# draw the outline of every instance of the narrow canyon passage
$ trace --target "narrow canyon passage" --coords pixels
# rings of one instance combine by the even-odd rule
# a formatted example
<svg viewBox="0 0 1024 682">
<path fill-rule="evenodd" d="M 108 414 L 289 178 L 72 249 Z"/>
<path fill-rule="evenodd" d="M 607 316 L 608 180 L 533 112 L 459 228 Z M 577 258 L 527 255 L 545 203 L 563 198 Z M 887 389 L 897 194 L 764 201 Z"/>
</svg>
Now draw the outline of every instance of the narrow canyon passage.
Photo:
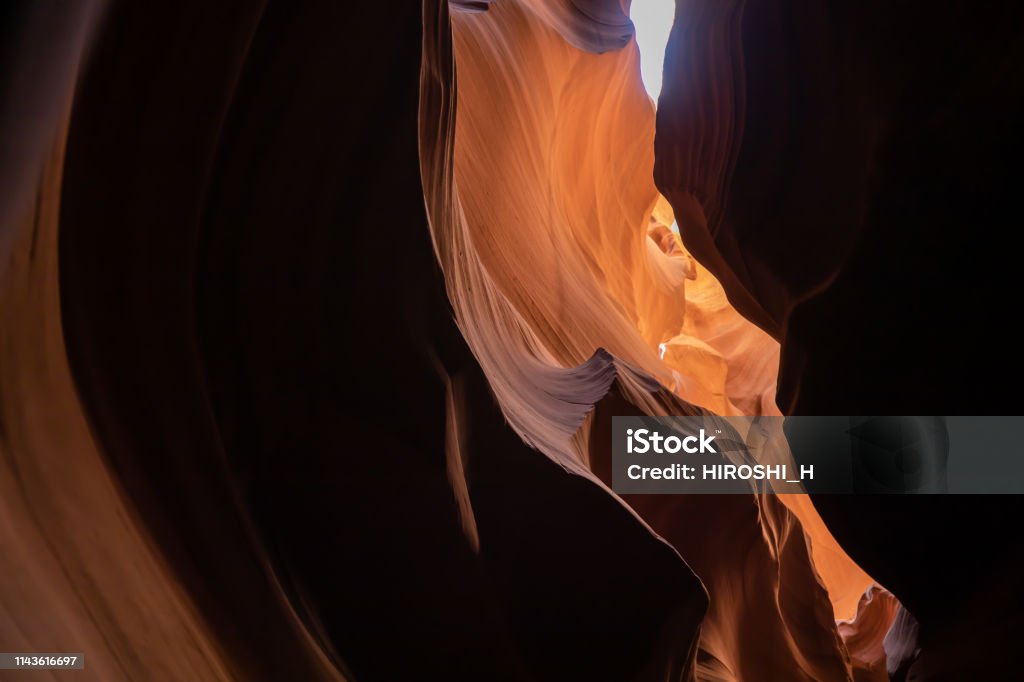
<svg viewBox="0 0 1024 682">
<path fill-rule="evenodd" d="M 1015 242 L 1024 141 L 1024 8 L 1018 3 L 744 0 L 459 0 L 340 3 L 335 0 L 139 3 L 128 0 L 15 1 L 5 8 L 0 68 L 0 677 L 28 653 L 77 653 L 79 669 L 36 669 L 24 679 L 124 681 L 767 682 L 933 682 L 1017 679 L 1024 555 L 1020 494 L 776 494 L 766 486 L 731 494 L 615 493 L 615 418 L 729 418 L 746 425 L 743 447 L 772 449 L 751 425 L 845 415 L 1020 415 L 1023 373 L 1015 322 L 1020 290 Z M 1019 461 L 1015 438 L 996 446 L 984 446 Z M 795 464 L 789 445 L 768 454 Z"/>
<path fill-rule="evenodd" d="M 516 399 L 528 404 L 530 391 L 543 391 L 543 374 L 509 377 L 504 368 L 542 363 L 566 369 L 580 365 L 601 348 L 653 378 L 680 400 L 719 414 L 779 414 L 775 405 L 779 343 L 733 310 L 718 280 L 689 254 L 678 234 L 672 208 L 653 185 L 655 105 L 642 83 L 637 42 L 591 51 L 582 49 L 538 8 L 499 2 L 483 13 L 452 13 L 458 92 L 454 148 L 454 183 L 464 218 L 453 224 L 433 225 L 437 241 L 458 240 L 460 257 L 449 268 L 480 268 L 473 278 L 449 277 L 449 291 L 456 304 L 474 312 L 460 319 L 479 356 L 496 355 L 492 384 L 508 381 Z M 835 619 L 851 619 L 871 580 L 841 550 L 805 496 L 784 496 L 776 500 L 731 501 L 751 513 L 721 516 L 707 531 L 711 536 L 735 537 L 734 547 L 701 543 L 688 520 L 700 512 L 702 502 L 650 499 L 629 501 L 675 547 L 709 587 L 712 609 L 702 625 L 703 652 L 746 680 L 759 668 L 805 666 L 802 649 L 827 650 L 828 613 L 813 605 L 785 606 L 822 621 L 826 639 L 806 642 L 776 613 L 775 626 L 761 625 L 761 636 L 787 645 L 756 648 L 741 645 L 735 625 L 741 614 L 772 612 L 779 597 L 815 589 L 820 581 L 831 598 Z M 737 553 L 749 555 L 746 580 L 768 579 L 743 596 L 713 582 Z M 761 533 L 784 537 L 787 546 L 809 543 L 813 559 L 788 552 L 755 558 Z M 529 441 L 548 428 L 538 414 L 519 425 Z M 842 653 L 835 649 L 835 671 L 808 670 L 808 674 L 842 679 Z M 484 298 L 490 306 L 482 316 L 476 300 Z"/>
</svg>

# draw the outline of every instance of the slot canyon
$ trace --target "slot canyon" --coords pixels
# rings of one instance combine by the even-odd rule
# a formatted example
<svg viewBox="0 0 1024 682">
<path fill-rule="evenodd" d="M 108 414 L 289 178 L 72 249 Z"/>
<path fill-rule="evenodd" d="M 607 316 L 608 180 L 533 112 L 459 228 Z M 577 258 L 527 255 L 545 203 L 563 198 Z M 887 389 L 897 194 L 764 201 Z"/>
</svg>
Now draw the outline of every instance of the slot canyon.
<svg viewBox="0 0 1024 682">
<path fill-rule="evenodd" d="M 19 0 L 3 10 L 0 124 L 0 651 L 85 653 L 83 671 L 0 672 L 0 680 L 375 680 L 685 682 L 1018 680 L 1024 509 L 1020 495 L 628 494 L 613 491 L 613 416 L 1020 415 L 1019 254 L 1013 245 L 1024 147 L 1024 8 L 1014 3 L 730 0 L 428 0 L 422 2 Z"/>
</svg>

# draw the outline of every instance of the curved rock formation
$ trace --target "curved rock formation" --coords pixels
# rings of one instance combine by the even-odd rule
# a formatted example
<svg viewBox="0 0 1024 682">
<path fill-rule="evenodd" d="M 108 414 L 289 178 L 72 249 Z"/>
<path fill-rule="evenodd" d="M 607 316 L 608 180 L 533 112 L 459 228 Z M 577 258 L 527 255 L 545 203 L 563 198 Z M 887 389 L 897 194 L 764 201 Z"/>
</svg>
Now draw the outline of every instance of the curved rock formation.
<svg viewBox="0 0 1024 682">
<path fill-rule="evenodd" d="M 581 363 L 601 346 L 628 365 L 615 373 L 624 400 L 648 414 L 684 413 L 694 410 L 634 376 L 637 368 L 691 401 L 730 414 L 740 412 L 731 398 L 749 411 L 773 410 L 775 343 L 731 309 L 718 282 L 702 269 L 688 282 L 684 270 L 667 284 L 659 266 L 675 256 L 672 246 L 653 249 L 646 224 L 671 224 L 673 216 L 652 185 L 650 144 L 654 110 L 639 82 L 636 46 L 613 54 L 588 54 L 572 48 L 555 29 L 512 2 L 493 6 L 487 14 L 453 15 L 459 94 L 454 145 L 454 177 L 445 184 L 449 153 L 426 154 L 427 201 L 446 209 L 433 215 L 432 228 L 459 324 L 484 368 L 513 428 L 572 471 L 579 471 L 582 463 L 604 468 L 592 446 L 608 436 L 573 438 L 583 413 L 608 390 L 611 377 L 600 380 Z M 707 527 L 712 536 L 738 533 L 774 537 L 744 579 L 726 568 L 753 550 L 740 541 L 730 549 L 701 545 L 700 535 L 683 522 L 691 505 L 706 518 L 700 501 L 653 499 L 629 504 L 677 549 L 705 582 L 757 580 L 784 572 L 786 584 L 770 581 L 752 590 L 769 601 L 760 604 L 711 590 L 712 612 L 704 619 L 701 659 L 715 660 L 718 672 L 748 679 L 759 670 L 798 669 L 811 678 L 842 679 L 848 667 L 827 602 L 787 603 L 785 608 L 819 623 L 808 631 L 792 627 L 773 602 L 820 589 L 807 549 L 804 530 L 776 499 L 716 501 L 724 509 L 734 502 L 754 512 L 746 517 L 726 514 Z M 794 501 L 821 545 L 822 567 L 841 608 L 849 611 L 870 581 L 845 557 L 809 505 Z M 738 614 L 754 612 L 761 630 L 774 631 L 779 639 L 759 650 L 739 648 Z M 553 400 L 545 411 L 530 411 L 545 400 Z"/>
<path fill-rule="evenodd" d="M 416 131 L 421 54 L 420 10 L 364 6 L 362 22 L 402 26 L 396 59 L 353 74 L 350 89 L 405 95 L 387 98 L 389 117 L 368 118 L 341 88 L 326 99 L 320 84 L 355 61 L 369 43 L 335 43 L 351 17 L 329 3 L 309 2 L 210 14 L 206 6 L 180 4 L 154 12 L 125 3 L 112 7 L 76 94 L 60 177 L 39 190 L 46 231 L 27 223 L 16 239 L 25 266 L 13 271 L 5 320 L 34 319 L 37 290 L 47 295 L 40 324 L 18 324 L 11 360 L 31 370 L 36 352 L 48 352 L 63 399 L 32 419 L 20 410 L 43 384 L 31 373 L 4 392 L 4 427 L 17 457 L 36 466 L 48 432 L 79 418 L 49 468 L 68 458 L 97 471 L 74 479 L 90 497 L 63 496 L 64 512 L 47 512 L 53 491 L 4 498 L 12 520 L 53 518 L 39 532 L 53 543 L 78 526 L 93 527 L 111 513 L 110 532 L 82 557 L 63 544 L 50 556 L 28 543 L 4 598 L 25 649 L 53 648 L 49 618 L 94 635 L 58 639 L 65 651 L 88 646 L 88 672 L 97 679 L 287 679 L 405 679 L 415 676 L 473 680 L 645 674 L 653 679 L 685 676 L 706 598 L 694 575 L 623 506 L 591 482 L 567 475 L 508 430 L 450 315 L 424 215 Z M 41 629 L 26 629 L 26 612 L 44 602 L 40 593 L 67 584 Z M 642 561 L 649 581 L 627 592 L 609 589 L 609 581 L 627 581 L 632 561 Z M 505 504 L 529 484 L 531 514 Z M 360 146 L 370 121 L 387 148 Z M 401 406 L 410 413 L 398 429 L 383 417 Z M 137 605 L 151 605 L 159 617 L 139 619 Z M 598 358 L 597 376 L 613 377 L 606 359 Z M 61 368 L 66 349 L 75 385 Z M 57 315 L 57 246 L 62 320 Z M 351 334 L 352 319 L 362 320 L 364 334 Z M 601 532 L 578 533 L 582 519 Z M 550 632 L 573 634 L 552 646 Z M 377 259 L 394 268 L 358 267 Z M 467 475 L 478 493 L 467 500 Z M 59 567 L 79 577 L 65 583 Z"/>
<path fill-rule="evenodd" d="M 1016 36 L 1024 17 L 1014 3 L 944 5 L 863 3 L 703 2 L 678 2 L 658 115 L 655 175 L 660 189 L 674 206 L 686 246 L 719 278 L 735 307 L 782 342 L 778 400 L 783 412 L 797 414 L 1011 414 L 1019 411 L 1020 355 L 998 328 L 1006 310 L 1015 309 L 1015 256 L 997 237 L 1017 212 L 1015 189 L 1022 139 L 1018 127 L 1024 89 L 1019 73 L 1024 54 Z M 813 502 L 844 549 L 920 620 L 924 660 L 931 650 L 946 661 L 926 674 L 972 676 L 1008 665 L 1006 641 L 1019 631 L 1008 616 L 1019 604 L 1020 590 L 1007 587 L 1007 576 L 1019 563 L 1024 542 L 1018 525 L 991 521 L 1019 516 L 1019 497 L 823 497 Z M 966 624 L 949 613 L 985 612 L 980 661 L 952 641 L 967 640 Z M 978 582 L 1002 585 L 1009 597 L 999 608 L 977 594 Z"/>
<path fill-rule="evenodd" d="M 1013 254 L 997 230 L 1014 211 L 1021 105 L 1021 9 L 1011 6 L 679 0 L 658 106 L 644 93 L 627 1 L 519 0 L 341 4 L 324 0 L 276 0 L 229 7 L 192 0 L 165 5 L 57 3 L 51 17 L 18 4 L 4 52 L 0 232 L 0 650 L 85 652 L 84 680 L 849 680 L 1006 678 L 1019 628 L 1021 548 L 1018 497 L 618 496 L 610 491 L 611 416 L 1014 412 L 1020 353 L 993 327 L 1013 308 Z"/>
</svg>

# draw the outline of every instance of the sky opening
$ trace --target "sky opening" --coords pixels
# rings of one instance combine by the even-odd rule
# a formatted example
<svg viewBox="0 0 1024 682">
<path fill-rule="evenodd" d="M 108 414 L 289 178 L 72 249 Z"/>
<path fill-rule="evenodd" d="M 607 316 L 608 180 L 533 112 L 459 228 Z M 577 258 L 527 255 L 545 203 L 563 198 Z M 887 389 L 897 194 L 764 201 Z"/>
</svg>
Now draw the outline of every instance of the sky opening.
<svg viewBox="0 0 1024 682">
<path fill-rule="evenodd" d="M 641 53 L 641 71 L 643 82 L 648 93 L 656 103 L 661 90 L 664 56 L 669 34 L 673 23 L 675 8 L 675 0 L 633 0 L 630 10 L 630 17 L 635 27 L 636 39 Z"/>
</svg>

